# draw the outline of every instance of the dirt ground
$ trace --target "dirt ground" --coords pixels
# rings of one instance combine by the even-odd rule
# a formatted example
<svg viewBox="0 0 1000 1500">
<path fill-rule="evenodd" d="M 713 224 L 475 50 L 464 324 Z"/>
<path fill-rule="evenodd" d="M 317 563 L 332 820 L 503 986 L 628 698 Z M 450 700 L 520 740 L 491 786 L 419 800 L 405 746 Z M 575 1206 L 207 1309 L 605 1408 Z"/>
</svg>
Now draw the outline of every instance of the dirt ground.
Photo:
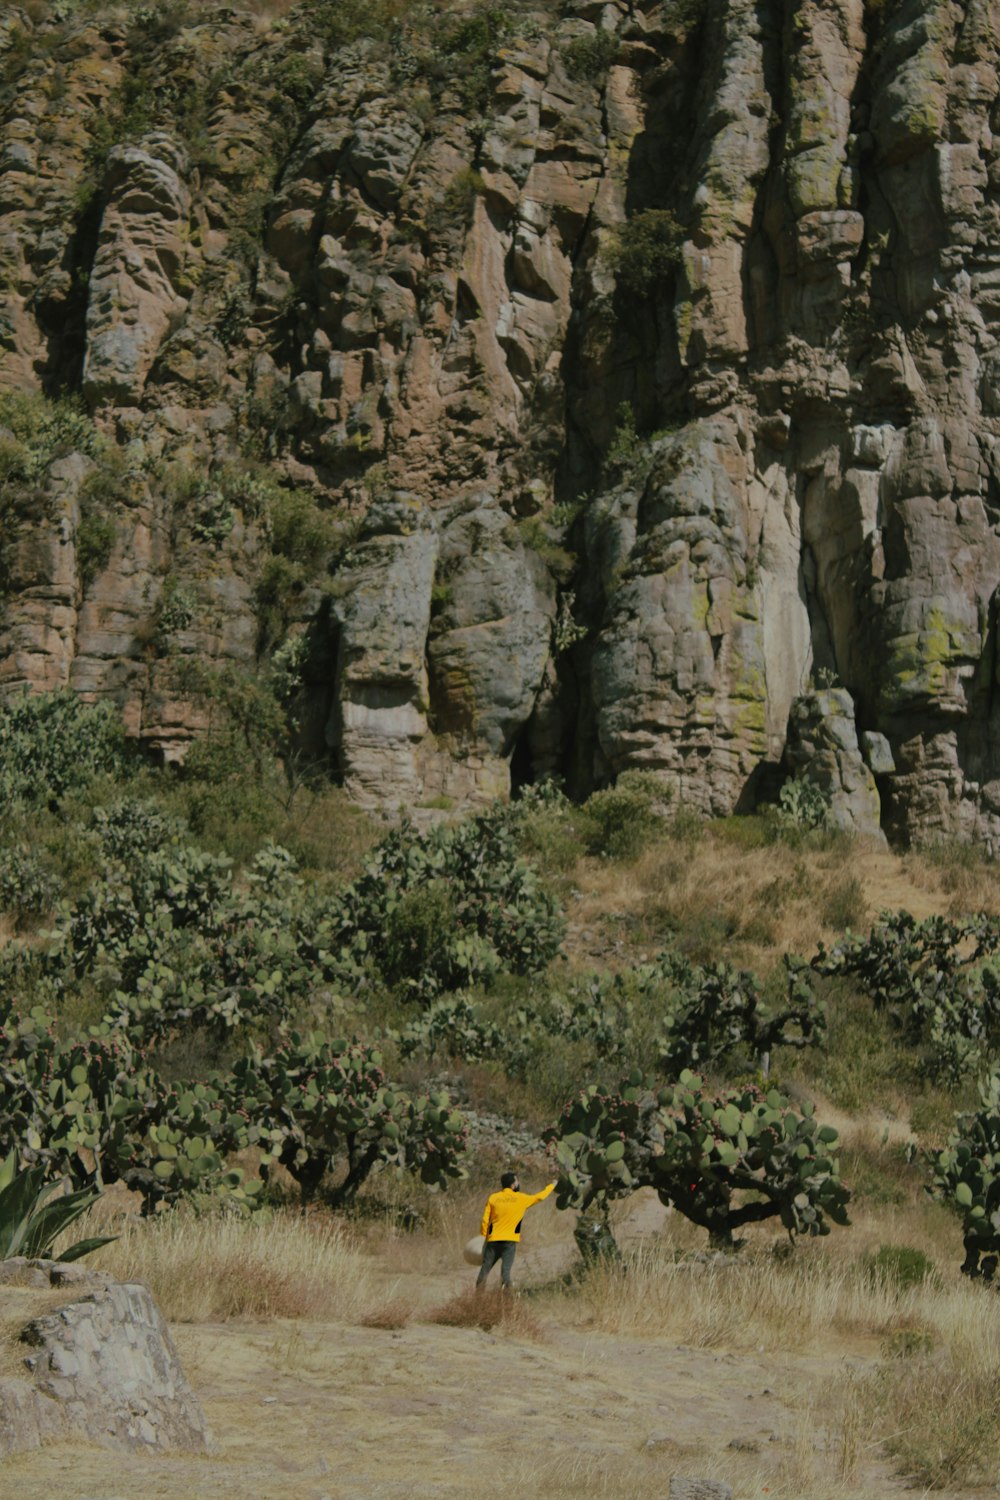
<svg viewBox="0 0 1000 1500">
<path fill-rule="evenodd" d="M 582 1500 L 660 1500 L 675 1473 L 728 1480 L 737 1500 L 847 1496 L 871 1500 L 907 1491 L 905 1483 L 871 1460 L 848 1489 L 806 1476 L 838 1469 L 834 1438 L 816 1430 L 807 1395 L 852 1364 L 864 1367 L 877 1351 L 828 1348 L 793 1357 L 680 1347 L 667 1340 L 610 1335 L 568 1320 L 564 1303 L 531 1293 L 556 1277 L 572 1258 L 572 1243 L 554 1222 L 519 1251 L 518 1274 L 537 1333 L 525 1334 L 439 1326 L 422 1319 L 468 1285 L 474 1273 L 454 1257 L 439 1269 L 407 1265 L 405 1242 L 377 1268 L 381 1296 L 413 1308 L 410 1324 L 395 1331 L 317 1322 L 239 1323 L 177 1326 L 173 1332 L 189 1378 L 203 1403 L 218 1446 L 210 1457 L 122 1455 L 82 1444 L 59 1444 L 8 1461 L 0 1478 L 0 1494 L 23 1500 L 175 1500 L 394 1500 L 417 1496 L 456 1500 L 497 1492 Z M 650 1197 L 636 1205 L 620 1238 L 654 1232 L 664 1212 Z"/>
</svg>

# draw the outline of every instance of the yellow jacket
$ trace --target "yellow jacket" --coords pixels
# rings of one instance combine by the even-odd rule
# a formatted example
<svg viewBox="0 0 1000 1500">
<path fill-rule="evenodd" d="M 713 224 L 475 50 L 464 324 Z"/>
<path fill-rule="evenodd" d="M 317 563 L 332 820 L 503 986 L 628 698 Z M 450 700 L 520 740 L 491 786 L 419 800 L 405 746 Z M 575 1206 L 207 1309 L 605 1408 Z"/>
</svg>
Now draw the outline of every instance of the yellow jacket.
<svg viewBox="0 0 1000 1500">
<path fill-rule="evenodd" d="M 557 1185 L 553 1181 L 534 1196 L 508 1188 L 491 1195 L 487 1202 L 482 1218 L 481 1232 L 485 1239 L 495 1241 L 519 1241 L 521 1224 L 524 1213 L 528 1208 L 549 1196 Z"/>
</svg>

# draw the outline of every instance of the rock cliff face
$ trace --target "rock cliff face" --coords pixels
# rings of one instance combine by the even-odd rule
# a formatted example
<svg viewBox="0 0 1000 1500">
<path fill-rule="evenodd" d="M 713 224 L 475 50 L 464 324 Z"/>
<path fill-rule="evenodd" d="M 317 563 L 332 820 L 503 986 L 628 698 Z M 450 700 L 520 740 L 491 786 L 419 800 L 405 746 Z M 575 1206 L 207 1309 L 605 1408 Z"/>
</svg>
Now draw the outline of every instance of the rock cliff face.
<svg viewBox="0 0 1000 1500">
<path fill-rule="evenodd" d="M 133 733 L 175 755 L 206 720 L 186 664 L 251 664 L 275 643 L 259 620 L 268 519 L 251 503 L 260 470 L 305 490 L 342 525 L 342 541 L 286 608 L 283 628 L 309 634 L 310 721 L 354 795 L 373 804 L 485 798 L 551 770 L 582 792 L 630 767 L 654 768 L 686 803 L 717 814 L 751 807 L 791 769 L 815 766 L 847 824 L 902 837 L 955 833 L 1000 845 L 1000 762 L 996 646 L 1000 545 L 1000 140 L 1000 4 L 986 0 L 692 0 L 499 11 L 344 6 L 100 7 L 38 1 L 0 17 L 0 382 L 12 391 L 78 392 L 119 454 L 110 546 L 83 567 L 79 538 L 93 533 L 94 455 L 64 450 L 5 506 L 6 594 L 0 632 L 0 682 L 115 695 Z M 221 528 L 205 518 L 222 474 L 236 497 Z"/>
</svg>

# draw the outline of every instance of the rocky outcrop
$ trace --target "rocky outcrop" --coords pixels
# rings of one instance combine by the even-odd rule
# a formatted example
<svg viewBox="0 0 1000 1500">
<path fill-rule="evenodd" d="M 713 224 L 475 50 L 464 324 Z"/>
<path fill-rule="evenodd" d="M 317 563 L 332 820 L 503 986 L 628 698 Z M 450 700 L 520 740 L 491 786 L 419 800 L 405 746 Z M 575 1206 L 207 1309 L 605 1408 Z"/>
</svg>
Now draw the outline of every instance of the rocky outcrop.
<svg viewBox="0 0 1000 1500">
<path fill-rule="evenodd" d="M 142 35 L 116 12 L 75 22 L 14 11 L 0 20 L 0 386 L 79 391 L 137 476 L 109 555 L 83 577 L 76 554 L 90 488 L 79 459 L 60 455 L 19 509 L 0 633 L 0 683 L 113 694 L 136 735 L 176 756 L 207 719 L 184 665 L 251 668 L 276 642 L 261 614 L 268 525 L 252 505 L 254 465 L 311 493 L 348 540 L 283 608 L 282 629 L 311 633 L 308 719 L 352 793 L 369 804 L 480 800 L 553 770 L 582 793 L 635 765 L 655 770 L 685 803 L 715 814 L 747 809 L 784 774 L 814 767 L 847 823 L 907 838 L 953 833 L 1000 845 L 1000 746 L 994 649 L 1000 560 L 999 158 L 993 135 L 1000 30 L 997 0 L 765 2 L 665 0 L 446 22 L 431 39 L 417 16 L 355 36 L 296 11 L 273 23 L 234 6 L 206 21 L 192 8 Z M 222 541 L 178 493 L 179 470 L 214 480 L 229 466 L 249 473 Z M 817 684 L 836 680 L 849 699 L 813 721 Z"/>
<path fill-rule="evenodd" d="M 16 1259 L 0 1263 L 0 1294 L 5 1318 L 11 1317 L 26 1289 L 66 1293 L 47 1300 L 47 1310 L 32 1317 L 18 1336 L 25 1376 L 0 1378 L 0 1457 L 31 1449 L 50 1439 L 74 1437 L 120 1449 L 209 1451 L 212 1441 L 198 1402 L 183 1374 L 172 1340 L 149 1291 L 144 1286 L 117 1283 L 107 1276 L 72 1265 Z"/>
<path fill-rule="evenodd" d="M 179 292 L 190 211 L 190 193 L 184 180 L 186 155 L 168 135 L 152 134 L 141 145 L 119 145 L 109 153 L 103 186 L 107 197 L 101 220 L 100 234 L 90 274 L 86 321 L 86 351 L 83 369 L 83 390 L 89 399 L 115 406 L 134 406 L 141 398 L 147 377 L 170 324 L 181 317 L 187 304 Z"/>
<path fill-rule="evenodd" d="M 853 700 L 845 690 L 829 689 L 800 696 L 791 708 L 786 758 L 793 772 L 819 786 L 828 805 L 831 825 L 851 833 L 884 839 L 881 829 L 881 804 L 875 778 L 876 770 L 886 775 L 894 770 L 884 737 L 867 736 L 864 743 L 872 762 L 866 764 L 857 735 Z"/>
</svg>

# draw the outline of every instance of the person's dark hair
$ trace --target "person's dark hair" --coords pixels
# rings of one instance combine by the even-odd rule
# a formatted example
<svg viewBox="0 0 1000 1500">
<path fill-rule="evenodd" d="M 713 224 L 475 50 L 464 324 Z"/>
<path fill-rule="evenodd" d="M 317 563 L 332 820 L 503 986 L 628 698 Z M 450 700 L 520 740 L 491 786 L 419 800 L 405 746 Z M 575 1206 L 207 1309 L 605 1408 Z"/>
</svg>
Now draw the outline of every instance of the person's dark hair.
<svg viewBox="0 0 1000 1500">
<path fill-rule="evenodd" d="M 506 1189 L 513 1187 L 517 1180 L 517 1173 L 512 1171 L 502 1173 L 500 1181 L 501 1183 L 501 1188 Z"/>
</svg>

